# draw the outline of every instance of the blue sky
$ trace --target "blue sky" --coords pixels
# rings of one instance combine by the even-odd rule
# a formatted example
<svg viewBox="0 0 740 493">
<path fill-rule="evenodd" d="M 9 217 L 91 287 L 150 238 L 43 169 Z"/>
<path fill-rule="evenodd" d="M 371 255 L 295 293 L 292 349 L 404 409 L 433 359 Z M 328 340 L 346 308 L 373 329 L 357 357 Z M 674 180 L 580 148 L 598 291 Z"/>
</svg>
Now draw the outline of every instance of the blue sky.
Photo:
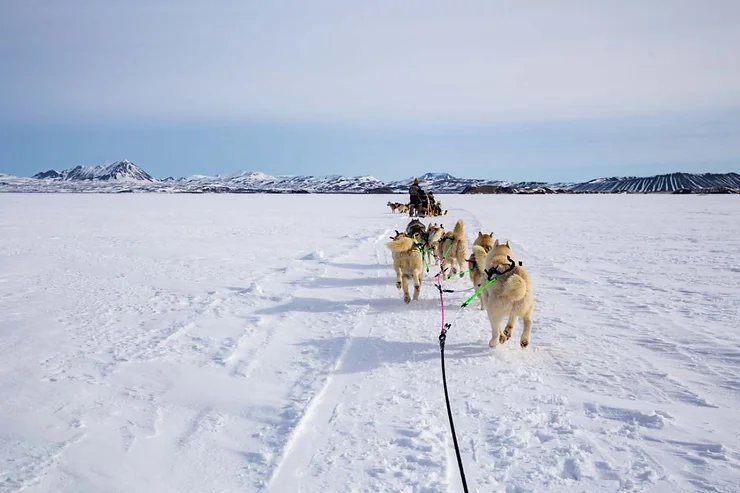
<svg viewBox="0 0 740 493">
<path fill-rule="evenodd" d="M 42 169 L 101 164 L 126 157 L 158 177 L 227 173 L 246 169 L 278 174 L 372 174 L 384 180 L 432 171 L 508 180 L 574 181 L 609 175 L 642 175 L 675 171 L 738 171 L 740 164 L 740 4 L 736 0 L 571 1 L 459 1 L 355 2 L 335 0 L 264 2 L 226 0 L 215 3 L 181 1 L 9 0 L 0 5 L 0 172 L 29 175 Z"/>
</svg>

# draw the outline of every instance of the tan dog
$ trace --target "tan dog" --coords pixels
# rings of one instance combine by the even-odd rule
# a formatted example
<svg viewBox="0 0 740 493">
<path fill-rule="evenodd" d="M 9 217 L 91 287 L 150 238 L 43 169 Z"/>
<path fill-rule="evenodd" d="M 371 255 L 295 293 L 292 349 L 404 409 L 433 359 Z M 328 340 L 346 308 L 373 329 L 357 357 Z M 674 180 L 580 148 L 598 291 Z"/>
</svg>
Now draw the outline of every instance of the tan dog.
<svg viewBox="0 0 740 493">
<path fill-rule="evenodd" d="M 409 205 L 407 204 L 399 204 L 397 208 L 398 212 L 403 214 L 409 212 Z"/>
<path fill-rule="evenodd" d="M 413 280 L 414 286 L 414 292 L 413 299 L 418 301 L 419 297 L 424 266 L 421 253 L 415 241 L 403 232 L 396 231 L 396 235 L 386 244 L 392 253 L 393 261 L 393 267 L 396 274 L 396 285 L 397 289 L 402 289 L 404 294 L 404 302 L 408 304 L 412 300 L 409 295 L 408 284 L 409 277 Z"/>
<path fill-rule="evenodd" d="M 489 234 L 484 234 L 480 230 L 476 239 L 472 245 L 478 245 L 484 248 L 487 254 L 493 247 L 494 245 L 494 233 L 492 232 Z"/>
<path fill-rule="evenodd" d="M 447 279 L 452 276 L 456 275 L 459 268 L 460 276 L 464 277 L 464 266 L 467 265 L 467 240 L 465 235 L 463 219 L 459 219 L 456 223 L 453 231 L 444 233 L 439 243 L 440 257 L 444 263 L 450 265 L 451 273 L 449 277 L 445 271 L 442 279 Z"/>
<path fill-rule="evenodd" d="M 438 225 L 435 223 L 430 223 L 427 228 L 427 235 L 426 244 L 427 250 L 433 254 L 435 259 L 435 265 L 439 265 L 439 260 L 441 256 L 440 247 L 439 243 L 445 232 L 442 224 Z"/>
<path fill-rule="evenodd" d="M 485 258 L 487 253 L 493 248 L 494 242 L 493 231 L 489 234 L 483 234 L 480 230 L 478 236 L 474 242 L 473 247 L 473 255 L 467 260 L 470 271 L 470 276 L 474 289 L 477 290 L 488 281 L 488 277 L 485 271 Z M 484 304 L 483 299 L 485 292 L 480 294 L 480 310 L 484 310 Z"/>
<path fill-rule="evenodd" d="M 524 326 L 520 342 L 521 347 L 527 347 L 530 342 L 530 336 L 534 306 L 533 289 L 532 282 L 529 274 L 524 267 L 516 265 L 511 271 L 509 258 L 515 260 L 514 256 L 508 241 L 504 245 L 496 240 L 493 247 L 486 257 L 484 265 L 486 269 L 495 269 L 503 274 L 492 273 L 498 279 L 486 288 L 483 300 L 491 325 L 492 337 L 489 343 L 490 348 L 505 342 L 510 338 L 519 317 L 523 319 Z M 505 329 L 501 332 L 501 323 L 505 316 L 509 317 Z"/>
<path fill-rule="evenodd" d="M 392 213 L 395 213 L 401 204 L 400 203 L 392 202 L 388 201 L 387 204 L 388 207 L 390 207 Z"/>
</svg>

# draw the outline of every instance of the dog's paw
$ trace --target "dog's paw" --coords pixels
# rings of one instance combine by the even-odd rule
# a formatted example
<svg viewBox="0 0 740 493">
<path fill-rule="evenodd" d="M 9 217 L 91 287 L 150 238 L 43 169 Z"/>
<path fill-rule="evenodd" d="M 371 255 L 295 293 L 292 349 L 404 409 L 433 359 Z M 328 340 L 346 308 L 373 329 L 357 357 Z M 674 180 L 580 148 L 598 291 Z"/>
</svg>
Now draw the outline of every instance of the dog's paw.
<svg viewBox="0 0 740 493">
<path fill-rule="evenodd" d="M 498 346 L 499 344 L 499 338 L 493 336 L 489 342 L 489 347 L 494 348 Z"/>
<path fill-rule="evenodd" d="M 506 327 L 503 332 L 503 337 L 504 335 L 506 340 L 510 339 L 511 336 L 514 328 Z"/>
<path fill-rule="evenodd" d="M 396 282 L 396 287 L 397 289 L 401 289 L 402 287 L 402 282 L 398 281 L 400 282 Z"/>
<path fill-rule="evenodd" d="M 520 342 L 520 346 L 523 348 L 529 347 L 528 346 L 530 342 L 529 340 L 521 340 Z"/>
<path fill-rule="evenodd" d="M 507 338 L 503 333 L 499 335 L 499 341 L 502 345 L 503 344 L 508 340 L 508 336 Z"/>
<path fill-rule="evenodd" d="M 406 304 L 410 303 L 411 299 L 412 298 L 408 295 L 404 295 L 404 301 Z"/>
</svg>

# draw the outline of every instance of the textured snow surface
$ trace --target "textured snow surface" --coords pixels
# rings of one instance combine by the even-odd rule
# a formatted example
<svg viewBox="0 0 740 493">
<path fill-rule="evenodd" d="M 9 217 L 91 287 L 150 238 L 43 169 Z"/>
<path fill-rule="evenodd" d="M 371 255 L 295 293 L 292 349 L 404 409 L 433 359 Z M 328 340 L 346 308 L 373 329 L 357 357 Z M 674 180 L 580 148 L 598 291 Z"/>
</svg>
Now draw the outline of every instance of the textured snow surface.
<svg viewBox="0 0 740 493">
<path fill-rule="evenodd" d="M 430 274 L 425 278 L 420 301 L 405 306 L 395 285 L 385 240 L 409 220 L 384 206 L 389 196 L 275 195 L 46 195 L 2 194 L 0 206 L 0 492 L 461 492 L 444 405 L 439 363 L 439 303 Z M 511 342 L 491 351 L 487 318 L 475 303 L 461 313 L 447 338 L 447 370 L 455 421 L 471 492 L 736 492 L 740 483 L 740 200 L 733 196 L 616 196 L 445 196 L 445 227 L 464 218 L 469 240 L 481 229 L 510 240 L 534 279 L 537 305 L 530 348 L 518 348 L 519 326 Z M 448 318 L 469 293 L 447 295 Z M 468 289 L 468 278 L 449 281 L 450 289 Z"/>
</svg>

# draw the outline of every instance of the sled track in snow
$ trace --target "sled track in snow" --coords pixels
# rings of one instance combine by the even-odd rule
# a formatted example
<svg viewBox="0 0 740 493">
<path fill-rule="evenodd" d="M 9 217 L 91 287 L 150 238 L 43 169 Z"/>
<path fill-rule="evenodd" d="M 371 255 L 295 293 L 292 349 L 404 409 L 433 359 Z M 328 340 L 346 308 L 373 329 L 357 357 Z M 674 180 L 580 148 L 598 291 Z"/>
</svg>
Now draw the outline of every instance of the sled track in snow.
<svg viewBox="0 0 740 493">
<path fill-rule="evenodd" d="M 378 314 L 368 308 L 364 310 L 360 318 L 346 335 L 346 341 L 320 391 L 314 395 L 301 418 L 294 428 L 280 458 L 273 471 L 267 488 L 273 491 L 297 491 L 300 484 L 301 476 L 313 458 L 317 445 L 322 442 L 322 430 L 331 424 L 342 403 L 342 392 L 351 379 L 350 375 L 341 373 L 342 367 L 353 353 L 361 353 L 362 349 L 357 347 L 357 339 L 366 340 L 372 333 L 373 327 Z M 380 266 L 382 241 L 393 230 L 387 229 L 375 239 L 375 262 Z M 370 297 L 375 298 L 380 288 L 376 286 L 371 290 Z M 380 278 L 382 273 L 378 272 L 375 278 Z"/>
</svg>

